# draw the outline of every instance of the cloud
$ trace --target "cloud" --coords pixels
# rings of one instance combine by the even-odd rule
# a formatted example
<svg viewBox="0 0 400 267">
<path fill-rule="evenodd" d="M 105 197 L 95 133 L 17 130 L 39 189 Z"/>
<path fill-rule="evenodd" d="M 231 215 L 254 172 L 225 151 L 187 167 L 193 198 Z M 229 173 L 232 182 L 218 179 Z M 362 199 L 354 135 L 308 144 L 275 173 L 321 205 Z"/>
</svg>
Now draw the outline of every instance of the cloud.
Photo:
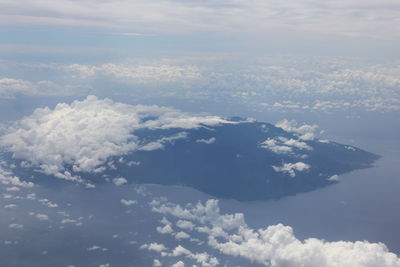
<svg viewBox="0 0 400 267">
<path fill-rule="evenodd" d="M 55 82 L 44 80 L 35 82 L 31 81 L 9 78 L 2 78 L 0 81 L 0 99 L 14 99 L 18 97 L 23 95 L 28 96 L 59 96 L 80 95 L 84 95 L 92 87 L 88 86 L 83 86 L 80 84 L 75 85 L 65 84 L 62 85 L 54 83 Z"/>
<path fill-rule="evenodd" d="M 198 263 L 205 267 L 213 267 L 218 265 L 219 261 L 215 257 L 211 257 L 208 253 L 194 253 L 180 245 L 173 250 L 172 255 L 173 256 L 177 257 L 181 256 L 185 256 L 187 258 L 195 260 Z"/>
<path fill-rule="evenodd" d="M 291 177 L 295 177 L 296 176 L 296 172 L 294 171 L 306 171 L 310 169 L 310 165 L 307 164 L 302 162 L 298 162 L 296 163 L 285 163 L 280 167 L 276 166 L 272 166 L 273 170 L 277 172 L 281 172 L 289 174 Z"/>
<path fill-rule="evenodd" d="M 44 108 L 37 109 L 32 115 L 25 117 L 8 128 L 4 135 L 0 137 L 0 146 L 5 147 L 7 151 L 12 152 L 14 158 L 27 161 L 31 165 L 38 167 L 41 172 L 61 178 L 74 181 L 83 182 L 79 176 L 78 172 L 95 173 L 104 171 L 107 166 L 102 166 L 112 157 L 125 155 L 147 146 L 147 150 L 158 149 L 162 147 L 146 143 L 135 136 L 134 131 L 140 129 L 160 129 L 181 128 L 182 130 L 203 127 L 203 125 L 217 125 L 223 123 L 233 123 L 214 116 L 195 116 L 168 108 L 156 106 L 131 105 L 114 102 L 108 99 L 101 100 L 94 96 L 88 96 L 84 101 L 75 101 L 70 104 L 60 103 L 54 109 Z M 155 142 L 159 144 L 172 143 L 178 139 L 186 137 L 184 132 L 173 136 L 166 136 Z"/>
<path fill-rule="evenodd" d="M 184 239 L 189 239 L 190 237 L 190 235 L 185 232 L 181 231 L 175 234 L 175 238 L 179 240 Z"/>
<path fill-rule="evenodd" d="M 313 140 L 315 137 L 315 130 L 319 127 L 316 125 L 310 125 L 304 124 L 300 126 L 297 126 L 297 122 L 293 120 L 285 120 L 287 119 L 280 121 L 274 126 L 281 128 L 286 131 L 294 133 L 298 135 L 300 139 L 307 140 Z"/>
<path fill-rule="evenodd" d="M 284 59 L 275 57 L 258 57 L 257 62 L 243 68 L 243 64 L 233 65 L 231 57 L 197 56 L 193 57 L 163 58 L 159 59 L 101 63 L 97 64 L 40 64 L 0 61 L 0 67 L 5 69 L 8 73 L 24 73 L 27 78 L 22 82 L 32 84 L 41 95 L 76 95 L 80 96 L 88 94 L 129 95 L 142 98 L 174 97 L 180 99 L 213 99 L 222 97 L 242 105 L 250 105 L 256 109 L 282 112 L 327 112 L 343 110 L 359 111 L 360 110 L 391 112 L 400 110 L 400 96 L 398 92 L 400 85 L 400 68 L 397 60 L 383 61 L 379 63 L 363 61 L 359 59 L 340 57 L 288 57 Z M 31 73 L 42 73 L 50 71 L 54 74 L 50 77 L 55 81 L 44 81 L 36 82 Z M 238 58 L 237 61 L 242 62 L 248 59 Z M 110 85 L 114 90 L 109 90 Z"/>
<path fill-rule="evenodd" d="M 159 226 L 156 228 L 157 232 L 161 233 L 162 234 L 168 234 L 173 233 L 173 229 L 172 229 L 171 225 L 167 224 L 162 227 Z"/>
<path fill-rule="evenodd" d="M 15 204 L 8 204 L 3 207 L 6 209 L 14 209 L 18 206 Z"/>
<path fill-rule="evenodd" d="M 39 214 L 41 213 L 34 215 L 36 218 L 42 221 L 46 220 L 50 220 L 49 219 L 48 215 L 44 214 Z"/>
<path fill-rule="evenodd" d="M 269 138 L 261 143 L 260 146 L 263 148 L 268 149 L 278 154 L 285 154 L 293 152 L 293 148 L 299 149 L 302 150 L 311 150 L 313 149 L 309 145 L 304 142 L 297 140 L 293 139 L 289 139 L 282 137 L 279 137 L 275 138 Z"/>
<path fill-rule="evenodd" d="M 0 98 L 10 99 L 14 98 L 19 95 L 33 95 L 38 93 L 37 86 L 32 83 L 31 82 L 17 79 L 7 78 L 3 78 L 1 79 L 0 80 Z"/>
<path fill-rule="evenodd" d="M 47 199 L 41 199 L 37 201 L 39 201 L 39 202 L 46 206 L 50 208 L 55 208 L 59 206 L 55 203 L 54 203 Z"/>
<path fill-rule="evenodd" d="M 178 220 L 176 224 L 179 228 L 184 229 L 193 230 L 194 226 L 192 222 L 184 220 Z"/>
<path fill-rule="evenodd" d="M 143 65 L 121 64 L 108 63 L 97 66 L 91 65 L 72 64 L 64 67 L 67 72 L 77 73 L 79 78 L 87 79 L 97 76 L 103 76 L 129 82 L 132 82 L 143 85 L 154 85 L 162 83 L 180 83 L 190 81 L 195 81 L 199 79 L 201 75 L 199 70 L 196 66 L 186 65 L 181 66 L 164 64 L 152 65 Z"/>
<path fill-rule="evenodd" d="M 199 139 L 195 141 L 198 143 L 210 144 L 215 143 L 216 139 L 215 137 L 211 137 L 213 138 L 205 139 Z"/>
<path fill-rule="evenodd" d="M 171 265 L 171 267 L 184 267 L 185 266 L 184 262 L 180 261 L 176 262 L 176 263 Z"/>
<path fill-rule="evenodd" d="M 19 224 L 13 223 L 9 225 L 9 228 L 18 229 L 22 229 L 25 227 L 21 224 Z"/>
<path fill-rule="evenodd" d="M 126 184 L 128 182 L 127 179 L 126 179 L 123 177 L 118 177 L 116 178 L 115 178 L 112 180 L 113 182 L 116 186 L 120 186 Z"/>
<path fill-rule="evenodd" d="M 121 199 L 121 202 L 123 205 L 130 206 L 137 204 L 139 202 L 136 200 L 131 200 Z"/>
<path fill-rule="evenodd" d="M 168 143 L 173 145 L 176 140 L 177 140 L 186 138 L 188 134 L 185 132 L 181 132 L 174 135 L 167 137 L 163 137 L 156 141 L 148 143 L 144 145 L 139 147 L 138 150 L 145 151 L 150 151 L 159 149 L 163 149 L 165 146 L 163 145 Z"/>
<path fill-rule="evenodd" d="M 206 206 L 199 202 L 195 206 L 189 205 L 190 209 L 183 208 L 179 205 L 175 205 L 171 203 L 167 203 L 161 204 L 157 202 L 151 203 L 152 207 L 152 211 L 157 212 L 163 214 L 169 214 L 181 219 L 190 220 L 192 221 L 195 220 L 202 222 L 203 224 L 208 222 L 216 226 L 227 229 L 234 229 L 244 224 L 244 218 L 243 214 L 239 213 L 224 215 L 220 215 L 219 212 L 218 201 L 213 199 L 207 201 Z"/>
<path fill-rule="evenodd" d="M 17 177 L 13 175 L 11 171 L 5 170 L 3 166 L 4 166 L 5 163 L 2 161 L 0 161 L 0 184 L 16 186 L 20 187 L 29 188 L 33 187 L 35 185 L 31 182 L 21 181 L 20 178 Z"/>
<path fill-rule="evenodd" d="M 164 244 L 155 243 L 151 243 L 149 244 L 145 244 L 140 247 L 142 249 L 147 249 L 152 251 L 161 252 L 167 250 L 167 249 Z"/>
<path fill-rule="evenodd" d="M 158 267 L 162 266 L 162 264 L 158 259 L 154 259 L 153 262 L 153 267 Z"/>
<path fill-rule="evenodd" d="M 277 267 L 295 267 L 299 266 L 322 267 L 332 267 L 336 266 L 349 267 L 373 267 L 377 266 L 388 267 L 400 267 L 400 259 L 394 254 L 389 251 L 383 243 L 372 243 L 365 241 L 358 241 L 354 242 L 342 241 L 330 242 L 314 238 L 300 240 L 295 236 L 292 228 L 281 224 L 271 225 L 264 229 L 252 229 L 246 223 L 242 214 L 221 214 L 219 209 L 217 200 L 208 200 L 204 205 L 200 202 L 195 205 L 189 205 L 185 208 L 171 203 L 159 203 L 153 206 L 153 211 L 167 215 L 173 218 L 189 220 L 196 225 L 195 230 L 200 233 L 206 234 L 208 245 L 223 254 L 240 257 L 266 266 Z M 174 249 L 173 254 L 178 255 L 192 255 L 191 251 L 179 246 Z"/>
<path fill-rule="evenodd" d="M 330 181 L 339 181 L 340 180 L 340 176 L 339 176 L 335 174 L 335 175 L 332 176 L 327 179 Z"/>
</svg>

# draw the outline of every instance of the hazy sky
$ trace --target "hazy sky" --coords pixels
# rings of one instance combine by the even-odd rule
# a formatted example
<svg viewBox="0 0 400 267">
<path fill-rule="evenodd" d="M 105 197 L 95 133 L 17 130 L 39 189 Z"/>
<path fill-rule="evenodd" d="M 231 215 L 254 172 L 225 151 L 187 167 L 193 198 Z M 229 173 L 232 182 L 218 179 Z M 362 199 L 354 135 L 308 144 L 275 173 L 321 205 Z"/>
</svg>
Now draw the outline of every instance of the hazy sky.
<svg viewBox="0 0 400 267">
<path fill-rule="evenodd" d="M 350 0 L 346 1 L 300 0 L 281 1 L 271 0 L 201 1 L 157 0 L 153 1 L 107 0 L 98 1 L 90 0 L 61 0 L 57 1 L 45 0 L 32 1 L 22 0 L 2 0 L 0 4 L 1 51 L 3 55 L 34 56 L 47 54 L 90 56 L 93 61 L 97 57 L 108 57 L 172 55 L 180 55 L 186 53 L 242 53 L 254 55 L 266 53 L 295 53 L 316 55 L 321 54 L 398 57 L 400 38 L 399 29 L 400 19 L 400 2 L 392 0 L 374 1 Z"/>
</svg>

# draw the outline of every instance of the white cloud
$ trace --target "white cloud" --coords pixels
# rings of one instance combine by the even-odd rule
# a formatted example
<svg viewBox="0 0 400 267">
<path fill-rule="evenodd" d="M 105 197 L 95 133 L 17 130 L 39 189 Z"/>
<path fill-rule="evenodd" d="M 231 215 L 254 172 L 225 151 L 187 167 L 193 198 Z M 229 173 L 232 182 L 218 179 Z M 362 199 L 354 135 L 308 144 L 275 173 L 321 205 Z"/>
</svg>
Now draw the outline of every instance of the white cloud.
<svg viewBox="0 0 400 267">
<path fill-rule="evenodd" d="M 0 98 L 4 98 L 8 99 L 10 98 L 14 98 L 18 95 L 33 95 L 37 93 L 37 91 L 38 93 L 37 86 L 32 83 L 28 81 L 21 80 L 9 78 L 3 78 L 1 79 L 0 80 Z"/>
<path fill-rule="evenodd" d="M 219 212 L 218 201 L 211 199 L 206 202 L 206 205 L 202 205 L 200 202 L 195 205 L 189 209 L 182 208 L 180 205 L 174 205 L 170 203 L 166 203 L 157 205 L 157 203 L 153 203 L 152 211 L 164 214 L 169 214 L 173 215 L 178 218 L 188 220 L 197 220 L 203 223 L 208 222 L 218 227 L 222 227 L 226 229 L 234 229 L 239 226 L 244 224 L 244 216 L 240 213 L 225 215 L 220 216 Z"/>
<path fill-rule="evenodd" d="M 8 204 L 3 207 L 6 209 L 14 209 L 18 206 L 15 204 Z"/>
<path fill-rule="evenodd" d="M 136 200 L 131 200 L 121 199 L 121 203 L 124 205 L 129 206 L 137 204 L 139 202 Z"/>
<path fill-rule="evenodd" d="M 204 267 L 213 267 L 218 266 L 219 262 L 216 257 L 212 257 L 207 253 L 194 253 L 180 245 L 173 250 L 172 255 L 173 256 L 177 257 L 181 256 L 185 256 L 186 258 L 193 259 Z"/>
<path fill-rule="evenodd" d="M 21 224 L 20 224 L 13 223 L 9 225 L 9 228 L 18 229 L 22 229 L 24 226 Z"/>
<path fill-rule="evenodd" d="M 277 172 L 281 172 L 289 174 L 291 177 L 295 177 L 296 176 L 296 172 L 294 171 L 306 171 L 310 169 L 310 165 L 307 164 L 302 162 L 297 162 L 295 163 L 285 163 L 280 167 L 276 166 L 272 166 L 275 171 Z"/>
<path fill-rule="evenodd" d="M 31 200 L 35 200 L 36 198 L 36 194 L 35 193 L 31 193 L 26 195 L 26 199 Z"/>
<path fill-rule="evenodd" d="M 50 208 L 55 208 L 59 206 L 55 203 L 54 203 L 47 199 L 41 199 L 37 201 L 39 201 L 39 202 L 46 206 Z"/>
<path fill-rule="evenodd" d="M 115 178 L 112 180 L 115 185 L 117 186 L 121 186 L 127 183 L 128 183 L 127 179 L 123 177 L 119 177 Z"/>
<path fill-rule="evenodd" d="M 0 161 L 0 184 L 16 186 L 27 188 L 33 187 L 35 185 L 31 182 L 21 181 L 20 178 L 17 177 L 12 174 L 12 172 L 5 169 L 4 170 L 3 164 L 4 166 L 4 162 Z"/>
<path fill-rule="evenodd" d="M 74 64 L 66 66 L 64 70 L 79 74 L 79 78 L 91 78 L 97 75 L 112 77 L 118 79 L 140 84 L 144 84 L 155 85 L 161 83 L 174 83 L 178 82 L 181 83 L 185 81 L 198 80 L 200 77 L 199 69 L 195 66 L 186 65 L 182 66 L 162 64 L 154 65 L 115 64 L 113 63 L 107 63 L 99 66 L 89 65 Z"/>
<path fill-rule="evenodd" d="M 51 81 L 47 81 L 45 80 L 36 82 L 18 79 L 8 78 L 2 78 L 0 81 L 0 99 L 14 99 L 19 96 L 23 95 L 30 96 L 36 95 L 43 96 L 45 95 L 50 96 L 57 96 L 78 95 L 82 95 L 86 93 L 92 87 L 88 86 L 64 84 L 63 85 L 57 84 Z"/>
<path fill-rule="evenodd" d="M 20 191 L 21 190 L 17 187 L 13 186 L 14 187 L 8 187 L 7 186 L 6 191 L 12 192 L 16 191 Z"/>
<path fill-rule="evenodd" d="M 278 122 L 275 126 L 281 128 L 286 131 L 289 132 L 295 133 L 295 134 L 299 135 L 299 138 L 305 140 L 310 140 L 314 139 L 315 135 L 315 130 L 319 127 L 316 125 L 310 125 L 304 124 L 300 126 L 297 126 L 297 122 L 293 120 L 283 120 Z"/>
<path fill-rule="evenodd" d="M 92 245 L 94 246 L 87 248 L 87 251 L 93 251 L 101 249 L 101 247 L 96 245 Z"/>
<path fill-rule="evenodd" d="M 195 141 L 198 143 L 210 144 L 215 143 L 216 139 L 215 137 L 211 137 L 213 138 L 205 139 L 199 139 Z"/>
<path fill-rule="evenodd" d="M 154 259 L 153 262 L 153 267 L 158 267 L 162 266 L 162 264 L 158 259 Z"/>
<path fill-rule="evenodd" d="M 77 223 L 77 220 L 73 219 L 72 219 L 66 218 L 68 219 L 64 219 L 60 222 L 63 224 L 76 223 Z"/>
<path fill-rule="evenodd" d="M 340 177 L 339 176 L 335 174 L 335 175 L 332 176 L 327 179 L 330 181 L 339 181 L 340 179 Z"/>
<path fill-rule="evenodd" d="M 233 123 L 214 116 L 195 116 L 168 108 L 155 106 L 131 105 L 114 102 L 108 99 L 100 100 L 93 96 L 88 96 L 84 101 L 75 101 L 70 104 L 60 103 L 52 110 L 48 108 L 37 109 L 33 114 L 15 123 L 7 129 L 6 134 L 0 137 L 0 145 L 5 147 L 8 151 L 12 152 L 15 158 L 26 160 L 46 174 L 69 180 L 83 182 L 76 172 L 102 172 L 106 166 L 99 167 L 106 163 L 110 157 L 125 155 L 146 145 L 133 134 L 135 130 L 144 128 L 159 129 L 179 128 L 186 129 L 197 128 L 203 125 L 217 125 L 223 123 Z M 183 133 L 168 137 L 164 137 L 160 142 L 172 142 L 177 139 L 185 137 Z M 150 117 L 155 119 L 146 119 Z"/>
<path fill-rule="evenodd" d="M 162 234 L 168 234 L 173 233 L 173 230 L 170 224 L 167 224 L 162 227 L 159 226 L 156 228 L 157 232 L 158 232 Z"/>
<path fill-rule="evenodd" d="M 299 266 L 318 267 L 333 267 L 337 266 L 346 267 L 400 267 L 400 259 L 394 254 L 389 252 L 383 243 L 370 243 L 366 241 L 349 242 L 345 241 L 330 242 L 314 238 L 302 240 L 297 239 L 291 227 L 280 224 L 268 226 L 264 229 L 253 230 L 245 223 L 244 219 L 238 220 L 236 218 L 243 218 L 243 214 L 238 215 L 220 214 L 217 200 L 208 200 L 204 205 L 200 203 L 194 206 L 189 205 L 185 208 L 169 203 L 160 203 L 153 207 L 153 211 L 181 219 L 188 219 L 197 225 L 196 230 L 207 235 L 208 245 L 223 254 L 241 257 L 250 261 L 273 267 L 295 267 Z M 178 245 L 171 254 L 178 256 L 185 255 L 189 258 L 193 258 L 194 253 Z M 220 224 L 221 220 L 227 224 Z"/>
<path fill-rule="evenodd" d="M 49 219 L 48 215 L 44 214 L 39 214 L 41 213 L 37 214 L 36 213 L 35 217 L 40 220 L 44 221 L 45 220 L 49 220 Z"/>
<path fill-rule="evenodd" d="M 146 151 L 150 151 L 164 148 L 164 144 L 168 143 L 173 144 L 177 140 L 186 138 L 188 134 L 185 132 L 181 132 L 174 135 L 167 137 L 163 137 L 156 141 L 148 143 L 144 145 L 139 147 L 138 150 Z"/>
<path fill-rule="evenodd" d="M 292 148 L 296 148 L 302 150 L 312 150 L 312 147 L 311 147 L 304 142 L 297 140 L 293 139 L 289 139 L 282 137 L 278 137 L 276 138 L 269 138 L 261 143 L 260 146 L 263 148 L 268 149 L 276 153 L 281 154 L 285 154 L 293 152 Z"/>
<path fill-rule="evenodd" d="M 190 237 L 190 235 L 185 232 L 181 231 L 175 234 L 175 238 L 179 240 L 184 239 L 189 239 Z"/>
<path fill-rule="evenodd" d="M 167 249 L 164 244 L 155 243 L 151 243 L 149 244 L 145 244 L 140 247 L 142 249 L 147 249 L 152 251 L 161 252 L 167 250 Z"/>
<path fill-rule="evenodd" d="M 176 262 L 176 263 L 171 265 L 171 267 L 184 267 L 185 266 L 184 262 L 180 261 Z"/>
<path fill-rule="evenodd" d="M 192 222 L 184 220 L 178 220 L 176 224 L 178 227 L 182 229 L 193 230 L 194 226 L 194 224 Z"/>
</svg>

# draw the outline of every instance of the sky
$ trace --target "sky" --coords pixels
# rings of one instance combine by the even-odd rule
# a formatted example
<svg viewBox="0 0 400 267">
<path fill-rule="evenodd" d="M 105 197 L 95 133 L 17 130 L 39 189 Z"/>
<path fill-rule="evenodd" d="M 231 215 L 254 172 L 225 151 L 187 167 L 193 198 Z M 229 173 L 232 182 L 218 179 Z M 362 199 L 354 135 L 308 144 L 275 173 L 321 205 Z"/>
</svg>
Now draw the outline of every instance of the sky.
<svg viewBox="0 0 400 267">
<path fill-rule="evenodd" d="M 373 56 L 391 58 L 398 58 L 398 49 L 400 38 L 397 28 L 399 21 L 399 3 L 393 0 L 375 1 L 305 1 L 150 1 L 56 1 L 5 1 L 0 2 L 1 43 L 3 54 L 33 57 L 46 54 L 59 57 L 84 56 L 93 60 L 110 56 L 123 57 L 127 55 L 132 57 L 149 56 L 168 56 L 180 54 L 207 53 L 222 53 L 255 54 L 294 53 L 311 54 Z"/>
<path fill-rule="evenodd" d="M 128 262 L 134 266 L 244 266 L 297 266 L 301 263 L 311 266 L 334 266 L 339 261 L 342 266 L 400 266 L 400 240 L 397 236 L 400 220 L 396 211 L 399 204 L 397 165 L 400 155 L 400 2 L 393 0 L 212 0 L 0 0 L 0 258 L 8 266 L 28 266 L 33 262 L 45 266 L 125 266 Z M 105 169 L 112 170 L 121 164 L 136 166 L 141 162 L 124 160 L 124 156 L 132 152 L 160 150 L 187 137 L 187 132 L 203 125 L 213 126 L 232 122 L 226 119 L 233 116 L 268 122 L 287 130 L 301 129 L 297 139 L 268 139 L 259 146 L 277 153 L 287 153 L 293 150 L 312 151 L 306 140 L 331 140 L 378 154 L 382 157 L 373 168 L 333 177 L 338 183 L 327 188 L 274 201 L 240 202 L 229 199 L 218 199 L 194 189 L 182 186 L 140 185 L 130 184 L 124 176 L 101 176 Z M 133 132 L 145 129 L 169 129 L 175 127 L 182 131 L 151 141 L 137 137 Z M 301 161 L 275 166 L 275 170 L 293 177 L 312 168 Z M 60 183 L 45 187 L 28 178 L 39 174 L 62 179 Z M 78 172 L 86 172 L 105 180 L 106 184 L 98 185 L 81 179 Z M 211 138 L 196 140 L 203 145 L 212 145 L 219 140 Z M 19 162 L 21 169 L 9 162 L 10 152 Z M 24 168 L 34 168 L 33 173 L 24 173 Z"/>
</svg>

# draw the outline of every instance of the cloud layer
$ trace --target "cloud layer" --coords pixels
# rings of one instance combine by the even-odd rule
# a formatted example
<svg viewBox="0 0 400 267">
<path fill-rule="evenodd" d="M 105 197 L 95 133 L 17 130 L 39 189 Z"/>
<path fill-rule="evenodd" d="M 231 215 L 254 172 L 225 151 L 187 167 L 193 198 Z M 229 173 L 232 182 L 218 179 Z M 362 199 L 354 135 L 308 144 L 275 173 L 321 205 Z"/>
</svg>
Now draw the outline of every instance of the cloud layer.
<svg viewBox="0 0 400 267">
<path fill-rule="evenodd" d="M 0 68 L 4 68 L 6 75 L 0 81 L 0 98 L 13 98 L 19 95 L 73 95 L 78 96 L 87 95 L 89 91 L 93 94 L 99 94 L 111 96 L 120 95 L 132 96 L 136 99 L 147 98 L 167 98 L 216 101 L 220 99 L 264 111 L 293 112 L 321 112 L 366 110 L 371 111 L 400 111 L 400 105 L 400 68 L 399 62 L 394 60 L 377 63 L 354 58 L 324 57 L 292 57 L 288 58 L 268 57 L 261 57 L 248 64 L 249 58 L 237 58 L 209 56 L 207 57 L 197 57 L 165 58 L 153 60 L 139 60 L 120 62 L 107 62 L 96 64 L 34 64 L 0 61 Z M 43 73 L 51 73 L 51 81 L 49 75 L 41 76 L 41 81 L 37 82 L 36 74 L 43 75 Z M 108 90 L 110 86 L 116 87 L 112 91 Z"/>
</svg>

